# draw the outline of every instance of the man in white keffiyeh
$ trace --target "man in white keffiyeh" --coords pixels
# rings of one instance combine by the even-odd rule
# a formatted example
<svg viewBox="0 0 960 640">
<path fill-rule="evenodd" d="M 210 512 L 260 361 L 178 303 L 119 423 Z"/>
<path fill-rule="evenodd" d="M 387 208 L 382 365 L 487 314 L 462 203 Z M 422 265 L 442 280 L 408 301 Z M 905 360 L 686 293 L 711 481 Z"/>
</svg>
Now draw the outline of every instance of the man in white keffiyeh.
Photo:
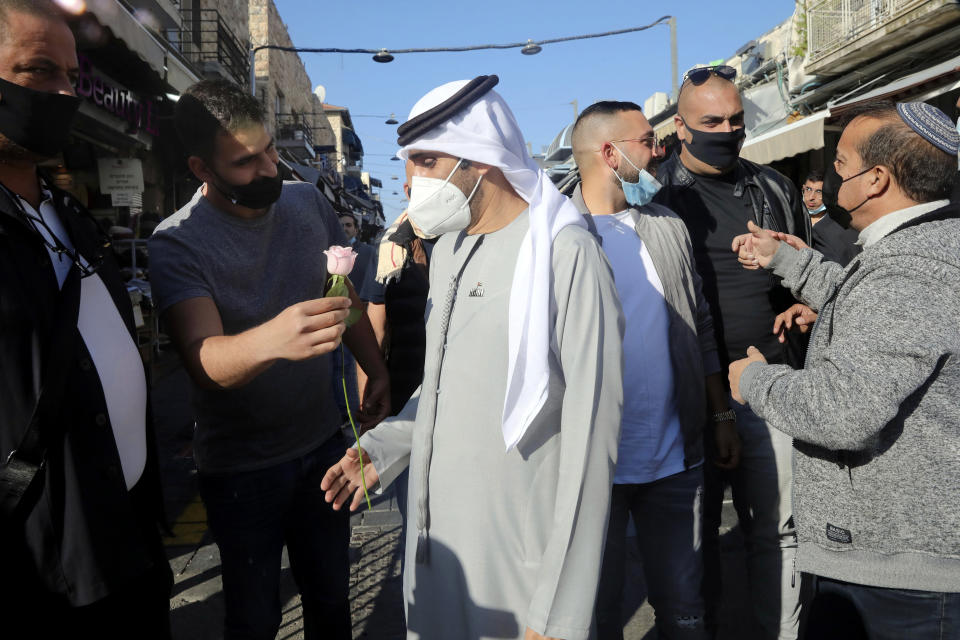
<svg viewBox="0 0 960 640">
<path fill-rule="evenodd" d="M 496 75 L 436 87 L 419 101 L 400 130 L 400 157 L 414 164 L 409 218 L 423 233 L 442 235 L 432 251 L 424 384 L 400 414 L 361 437 L 366 484 L 384 488 L 409 465 L 409 523 L 404 580 L 409 638 L 588 638 L 599 572 L 622 409 L 622 316 L 609 265 L 582 217 L 529 157 L 519 127 L 503 99 L 493 91 Z M 363 501 L 357 451 L 351 450 L 327 475 L 328 500 L 356 508 Z"/>
</svg>

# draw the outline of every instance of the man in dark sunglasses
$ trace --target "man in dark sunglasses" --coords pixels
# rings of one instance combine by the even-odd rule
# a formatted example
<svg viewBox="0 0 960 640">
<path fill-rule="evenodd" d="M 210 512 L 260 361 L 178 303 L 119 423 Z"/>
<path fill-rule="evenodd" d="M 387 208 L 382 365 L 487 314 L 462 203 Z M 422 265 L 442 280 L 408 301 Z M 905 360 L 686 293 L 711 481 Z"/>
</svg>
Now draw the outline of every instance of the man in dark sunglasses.
<svg viewBox="0 0 960 640">
<path fill-rule="evenodd" d="M 729 249 L 749 219 L 765 228 L 788 232 L 810 241 L 810 220 L 796 187 L 776 171 L 738 157 L 745 137 L 744 110 L 732 67 L 723 65 L 693 69 L 685 74 L 674 121 L 682 146 L 680 153 L 664 161 L 657 175 L 663 186 L 654 200 L 674 210 L 688 226 L 704 295 L 710 304 L 722 367 L 743 356 L 753 343 L 769 358 L 796 364 L 802 363 L 802 347 L 792 342 L 781 346 L 772 330 L 776 316 L 795 302 L 774 279 L 760 272 L 743 270 Z M 799 578 L 792 576 L 796 541 L 791 514 L 791 439 L 772 429 L 748 408 L 731 401 L 742 445 L 740 466 L 732 471 L 705 464 L 704 529 L 704 592 L 709 626 L 715 624 L 720 599 L 719 524 L 725 486 L 730 485 L 747 546 L 751 596 L 757 637 L 788 639 L 797 638 Z M 718 423 L 729 418 L 721 413 L 713 418 Z"/>
<path fill-rule="evenodd" d="M 713 75 L 729 81 L 733 81 L 736 75 L 736 71 L 733 67 L 726 65 L 713 65 L 715 66 L 695 67 L 687 71 L 684 77 L 684 83 L 689 82 L 696 86 L 702 85 Z"/>
</svg>

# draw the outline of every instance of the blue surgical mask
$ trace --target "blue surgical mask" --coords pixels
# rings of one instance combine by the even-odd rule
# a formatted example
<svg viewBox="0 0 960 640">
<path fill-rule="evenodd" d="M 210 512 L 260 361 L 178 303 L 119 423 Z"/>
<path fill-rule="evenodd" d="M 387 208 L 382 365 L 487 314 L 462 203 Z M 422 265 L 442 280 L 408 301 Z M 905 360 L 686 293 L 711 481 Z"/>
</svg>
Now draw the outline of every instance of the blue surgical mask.
<svg viewBox="0 0 960 640">
<path fill-rule="evenodd" d="M 614 169 L 614 173 L 620 181 L 627 203 L 635 207 L 641 207 L 651 202 L 653 198 L 662 186 L 657 179 L 644 169 L 638 168 L 615 144 L 611 143 L 612 145 L 620 154 L 633 168 L 637 169 L 639 173 L 637 182 L 626 182 Z"/>
<path fill-rule="evenodd" d="M 826 210 L 826 206 L 827 205 L 823 204 L 821 206 L 816 209 L 812 210 L 808 209 L 808 213 L 810 216 L 814 216 L 818 215 Z"/>
</svg>

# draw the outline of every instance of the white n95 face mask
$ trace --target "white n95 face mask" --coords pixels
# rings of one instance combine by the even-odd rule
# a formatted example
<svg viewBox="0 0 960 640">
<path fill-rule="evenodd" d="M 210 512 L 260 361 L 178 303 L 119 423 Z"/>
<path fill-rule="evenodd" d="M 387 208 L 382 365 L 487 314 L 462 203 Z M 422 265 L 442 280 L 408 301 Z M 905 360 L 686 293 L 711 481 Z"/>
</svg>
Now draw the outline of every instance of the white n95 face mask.
<svg viewBox="0 0 960 640">
<path fill-rule="evenodd" d="M 465 229 L 470 225 L 471 220 L 470 201 L 478 189 L 483 177 L 482 175 L 468 197 L 459 188 L 449 181 L 464 161 L 461 158 L 445 180 L 418 176 L 412 178 L 410 201 L 407 212 L 413 224 L 421 230 L 424 234 L 434 236 Z"/>
</svg>

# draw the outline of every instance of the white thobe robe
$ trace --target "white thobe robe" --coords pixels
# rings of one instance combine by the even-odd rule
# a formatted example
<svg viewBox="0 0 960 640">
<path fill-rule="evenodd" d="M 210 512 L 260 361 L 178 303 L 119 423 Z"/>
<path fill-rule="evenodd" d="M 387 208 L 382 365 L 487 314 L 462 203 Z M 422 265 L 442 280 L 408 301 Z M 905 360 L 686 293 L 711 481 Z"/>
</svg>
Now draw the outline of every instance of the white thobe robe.
<svg viewBox="0 0 960 640">
<path fill-rule="evenodd" d="M 508 306 L 517 253 L 530 224 L 525 212 L 507 227 L 482 238 L 482 244 L 470 255 L 481 235 L 447 234 L 436 243 L 431 262 L 424 383 L 398 417 L 383 423 L 360 439 L 385 487 L 410 464 L 404 583 L 409 638 L 440 639 L 522 638 L 527 626 L 546 635 L 572 640 L 588 638 L 599 575 L 622 412 L 622 315 L 610 267 L 594 237 L 578 226 L 562 228 L 553 243 L 552 323 L 553 332 L 548 400 L 515 449 L 506 452 L 501 424 L 506 389 Z M 425 474 L 428 479 L 428 547 L 424 562 L 417 562 L 418 511 Z"/>
</svg>

